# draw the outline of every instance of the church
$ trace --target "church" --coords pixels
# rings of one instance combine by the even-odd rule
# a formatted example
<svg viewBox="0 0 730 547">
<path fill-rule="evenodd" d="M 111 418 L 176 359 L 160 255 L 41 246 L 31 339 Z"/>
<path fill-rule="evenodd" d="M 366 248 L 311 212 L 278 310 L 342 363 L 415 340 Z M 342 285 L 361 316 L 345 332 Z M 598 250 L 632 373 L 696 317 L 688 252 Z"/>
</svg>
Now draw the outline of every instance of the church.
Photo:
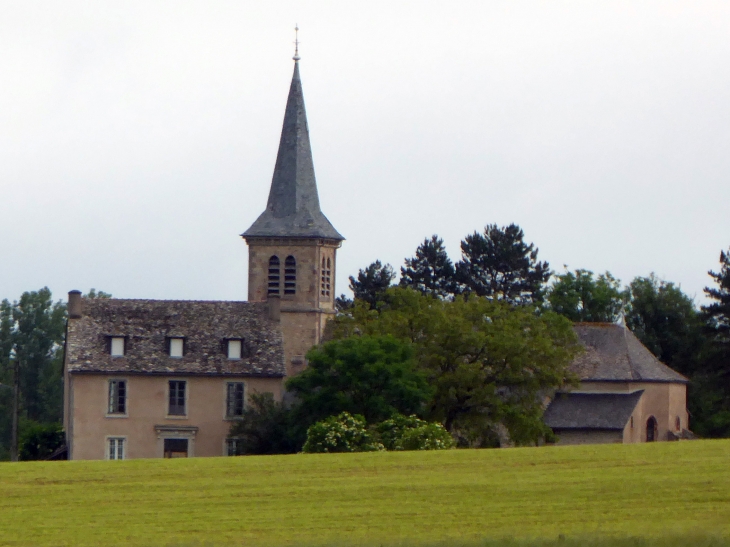
<svg viewBox="0 0 730 547">
<path fill-rule="evenodd" d="M 278 153 L 266 209 L 242 235 L 249 248 L 248 277 L 248 302 L 82 298 L 80 291 L 69 292 L 67 333 L 64 363 L 64 425 L 69 459 L 110 459 L 209 456 L 235 454 L 235 440 L 227 439 L 231 423 L 241 416 L 249 393 L 268 392 L 281 401 L 284 379 L 303 370 L 305 353 L 320 341 L 326 321 L 334 315 L 336 252 L 344 239 L 320 210 L 299 68 L 297 54 L 285 112 Z"/>
<path fill-rule="evenodd" d="M 242 416 L 249 394 L 271 392 L 277 401 L 284 397 L 284 380 L 304 370 L 306 352 L 321 341 L 326 322 L 335 314 L 336 252 L 344 239 L 320 210 L 297 54 L 285 112 L 278 153 L 266 209 L 242 235 L 249 248 L 247 302 L 82 298 L 80 291 L 70 291 L 64 363 L 64 421 L 68 459 L 116 459 L 231 455 L 236 453 L 236 440 L 227 438 L 231 424 Z M 586 351 L 570 365 L 580 380 L 579 388 L 555 396 L 546 408 L 545 421 L 556 434 L 559 443 L 641 442 L 681 438 L 689 434 L 686 401 L 687 379 L 659 362 L 624 325 L 579 323 L 574 327 Z"/>
</svg>

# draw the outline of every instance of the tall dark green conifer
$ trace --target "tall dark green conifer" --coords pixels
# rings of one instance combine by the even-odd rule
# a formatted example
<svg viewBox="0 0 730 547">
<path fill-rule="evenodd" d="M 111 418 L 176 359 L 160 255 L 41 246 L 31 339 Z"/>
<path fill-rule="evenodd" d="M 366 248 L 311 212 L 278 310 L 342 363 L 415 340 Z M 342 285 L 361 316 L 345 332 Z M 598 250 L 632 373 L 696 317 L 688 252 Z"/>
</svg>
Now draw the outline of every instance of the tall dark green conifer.
<svg viewBox="0 0 730 547">
<path fill-rule="evenodd" d="M 390 287 L 396 275 L 391 265 L 387 264 L 383 265 L 378 259 L 363 270 L 359 270 L 357 278 L 350 276 L 350 286 L 355 298 L 367 302 L 371 308 L 375 308 L 387 289 Z"/>
<path fill-rule="evenodd" d="M 504 301 L 513 304 L 534 304 L 543 300 L 544 287 L 551 275 L 548 262 L 537 261 L 538 250 L 531 242 L 528 246 L 524 241 L 524 234 L 521 228 L 514 224 L 501 228 L 494 224 L 485 226 L 483 234 L 476 232 L 468 236 L 461 242 L 462 258 L 456 265 L 456 276 L 459 292 L 468 294 L 472 293 L 494 300 Z"/>
<path fill-rule="evenodd" d="M 401 274 L 400 285 L 404 287 L 410 287 L 424 294 L 445 298 L 452 296 L 455 290 L 455 269 L 452 262 L 447 254 L 442 239 L 434 234 L 431 239 L 427 238 L 417 247 L 415 257 L 405 260 L 405 267 L 401 267 Z"/>
</svg>

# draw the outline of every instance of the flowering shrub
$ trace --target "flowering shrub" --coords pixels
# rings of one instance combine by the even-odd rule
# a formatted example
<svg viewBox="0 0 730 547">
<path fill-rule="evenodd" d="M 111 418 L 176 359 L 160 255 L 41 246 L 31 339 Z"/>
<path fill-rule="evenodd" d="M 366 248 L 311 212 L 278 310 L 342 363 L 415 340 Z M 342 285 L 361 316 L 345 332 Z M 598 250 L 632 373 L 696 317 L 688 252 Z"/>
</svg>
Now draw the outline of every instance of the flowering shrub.
<svg viewBox="0 0 730 547">
<path fill-rule="evenodd" d="M 342 412 L 341 414 L 327 418 L 310 426 L 307 432 L 307 439 L 302 450 L 306 453 L 359 452 L 384 450 L 383 445 L 375 440 L 366 428 L 366 423 L 363 417 L 359 415 L 353 416 L 347 412 Z"/>
<path fill-rule="evenodd" d="M 440 423 L 430 423 L 420 419 L 413 415 L 409 416 L 397 415 L 376 425 L 375 430 L 386 449 L 399 451 L 406 450 L 426 450 L 449 449 L 455 447 L 455 442 L 447 430 Z"/>
</svg>

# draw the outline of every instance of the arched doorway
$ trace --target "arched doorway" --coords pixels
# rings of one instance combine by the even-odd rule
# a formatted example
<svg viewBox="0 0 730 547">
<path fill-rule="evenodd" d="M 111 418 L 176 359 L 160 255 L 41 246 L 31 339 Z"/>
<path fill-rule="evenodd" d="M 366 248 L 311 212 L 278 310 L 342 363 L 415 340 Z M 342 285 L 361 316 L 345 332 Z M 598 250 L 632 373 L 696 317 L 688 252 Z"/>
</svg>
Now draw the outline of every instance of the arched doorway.
<svg viewBox="0 0 730 547">
<path fill-rule="evenodd" d="M 646 442 L 652 442 L 656 441 L 658 436 L 657 427 L 657 420 L 652 416 L 647 420 L 646 427 Z"/>
</svg>

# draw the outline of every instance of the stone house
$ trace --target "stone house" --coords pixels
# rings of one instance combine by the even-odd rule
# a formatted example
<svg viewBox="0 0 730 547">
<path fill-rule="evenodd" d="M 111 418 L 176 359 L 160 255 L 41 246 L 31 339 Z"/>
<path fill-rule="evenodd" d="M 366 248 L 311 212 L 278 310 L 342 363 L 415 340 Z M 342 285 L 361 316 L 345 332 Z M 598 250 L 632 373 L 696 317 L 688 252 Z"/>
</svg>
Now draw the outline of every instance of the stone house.
<svg viewBox="0 0 730 547">
<path fill-rule="evenodd" d="M 283 126 L 267 207 L 243 236 L 249 248 L 248 302 L 99 299 L 82 299 L 80 291 L 69 292 L 69 311 L 64 362 L 64 421 L 69 459 L 110 459 L 225 455 L 235 452 L 235 441 L 227 438 L 231 423 L 240 416 L 251 392 L 268 392 L 281 401 L 284 378 L 303 370 L 305 353 L 320 341 L 326 320 L 334 315 L 336 251 L 344 240 L 320 210 L 297 56 L 285 112 Z"/>
<path fill-rule="evenodd" d="M 686 391 L 688 379 L 659 361 L 636 337 L 628 328 L 621 324 L 601 323 L 578 323 L 573 327 L 585 349 L 573 362 L 570 367 L 580 380 L 580 385 L 571 391 L 556 394 L 546 410 L 544 417 L 546 423 L 558 437 L 557 444 L 628 443 L 673 440 L 690 436 L 686 403 Z"/>
</svg>

